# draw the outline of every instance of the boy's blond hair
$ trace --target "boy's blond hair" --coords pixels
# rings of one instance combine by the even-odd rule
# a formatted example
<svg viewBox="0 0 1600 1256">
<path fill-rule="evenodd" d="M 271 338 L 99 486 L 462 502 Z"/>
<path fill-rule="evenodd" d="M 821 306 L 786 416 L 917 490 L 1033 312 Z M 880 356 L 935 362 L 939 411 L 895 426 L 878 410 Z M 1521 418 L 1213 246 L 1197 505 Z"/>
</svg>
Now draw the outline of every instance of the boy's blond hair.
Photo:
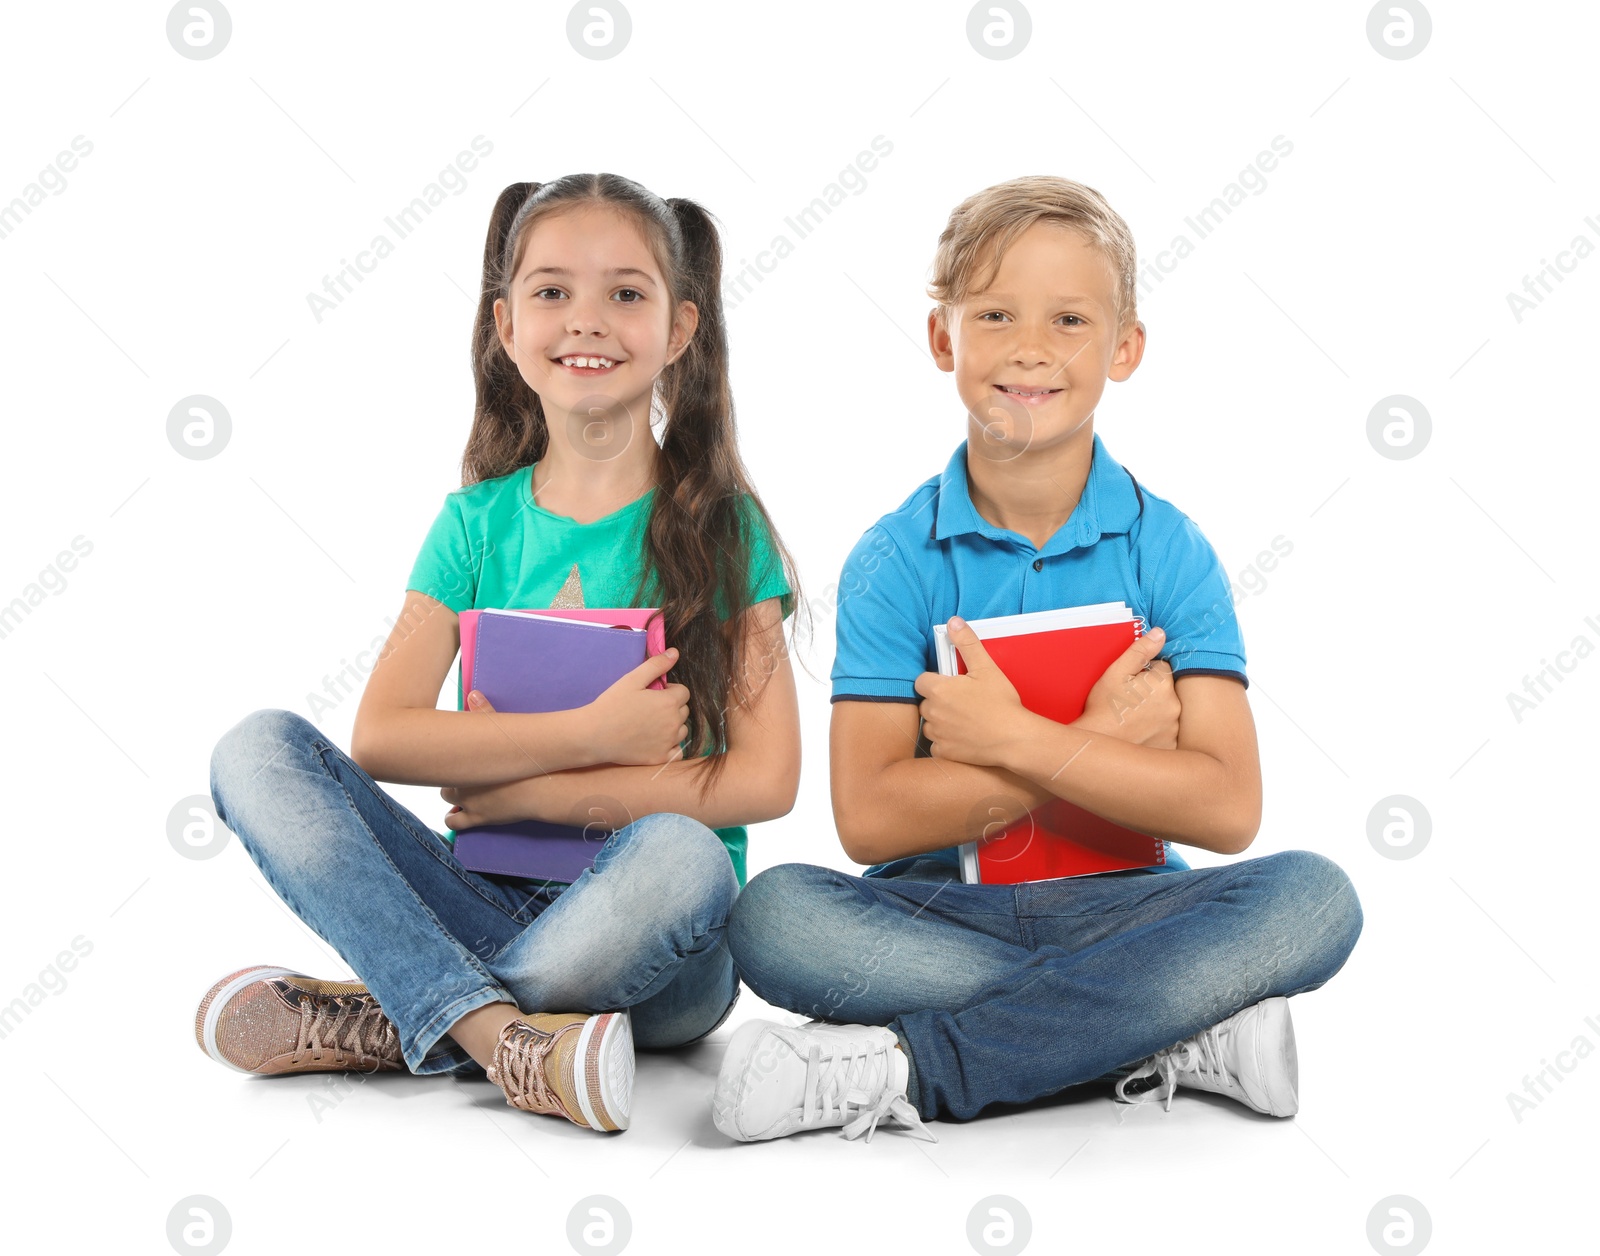
<svg viewBox="0 0 1600 1256">
<path fill-rule="evenodd" d="M 1029 227 L 1042 220 L 1075 228 L 1108 259 L 1115 276 L 1114 298 L 1119 332 L 1130 328 L 1136 318 L 1136 252 L 1133 236 L 1125 221 L 1095 189 L 1057 176 L 1037 175 L 1017 178 L 989 187 L 967 198 L 953 210 L 938 242 L 927 293 L 945 310 L 992 283 L 1006 249 Z M 988 264 L 983 277 L 975 272 L 987 253 Z"/>
</svg>

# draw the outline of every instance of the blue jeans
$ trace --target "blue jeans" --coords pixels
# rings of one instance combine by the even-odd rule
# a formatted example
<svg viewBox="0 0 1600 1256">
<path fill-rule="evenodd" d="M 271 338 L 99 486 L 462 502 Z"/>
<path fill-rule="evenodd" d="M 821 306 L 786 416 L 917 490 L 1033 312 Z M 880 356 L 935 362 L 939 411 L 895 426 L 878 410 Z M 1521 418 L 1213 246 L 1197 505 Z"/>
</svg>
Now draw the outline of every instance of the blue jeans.
<svg viewBox="0 0 1600 1256">
<path fill-rule="evenodd" d="M 304 717 L 282 710 L 260 710 L 246 717 L 220 738 L 212 756 L 209 783 L 217 812 L 285 903 L 344 958 L 396 1026 L 406 1065 L 415 1074 L 483 1072 L 446 1034 L 461 1015 L 495 1001 L 510 1001 L 523 1011 L 590 1012 L 628 1008 L 639 1047 L 675 1047 L 708 1034 L 728 1016 L 740 988 L 724 938 L 729 911 L 739 890 L 732 863 L 716 833 L 694 819 L 670 813 L 648 815 L 614 832 L 599 850 L 594 866 L 565 887 L 463 869 L 443 838 L 402 807 Z"/>
<path fill-rule="evenodd" d="M 948 864 L 916 858 L 893 875 L 867 878 L 805 864 L 778 865 L 751 879 L 734 905 L 727 939 L 743 981 L 765 1001 L 815 1019 L 889 1026 L 912 1063 L 908 1098 L 923 1118 L 970 1119 L 991 1103 L 1025 1103 L 1079 1083 L 1105 1078 L 1263 999 L 1317 989 L 1342 966 L 1360 934 L 1363 916 L 1355 891 L 1339 865 L 1316 853 L 1292 850 L 1212 868 L 1160 873 L 1123 872 L 1010 886 L 962 884 Z"/>
</svg>

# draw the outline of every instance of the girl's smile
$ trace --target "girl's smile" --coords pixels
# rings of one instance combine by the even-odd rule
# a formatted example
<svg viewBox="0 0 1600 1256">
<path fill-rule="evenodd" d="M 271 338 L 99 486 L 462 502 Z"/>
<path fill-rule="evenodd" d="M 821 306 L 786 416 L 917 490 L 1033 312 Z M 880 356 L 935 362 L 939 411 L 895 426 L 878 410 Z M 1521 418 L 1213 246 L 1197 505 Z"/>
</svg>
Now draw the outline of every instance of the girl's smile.
<svg viewBox="0 0 1600 1256">
<path fill-rule="evenodd" d="M 572 355 L 552 359 L 555 363 L 573 375 L 588 377 L 604 376 L 617 369 L 625 360 L 610 357 L 605 355 L 588 354 L 586 355 Z"/>
</svg>

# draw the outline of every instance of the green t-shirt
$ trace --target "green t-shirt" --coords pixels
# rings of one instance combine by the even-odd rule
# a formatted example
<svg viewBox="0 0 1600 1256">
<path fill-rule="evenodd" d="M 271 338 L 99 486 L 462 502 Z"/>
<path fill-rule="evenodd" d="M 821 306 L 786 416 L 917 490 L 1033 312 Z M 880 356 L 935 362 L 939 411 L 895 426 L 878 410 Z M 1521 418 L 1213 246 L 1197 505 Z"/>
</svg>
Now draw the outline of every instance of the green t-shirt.
<svg viewBox="0 0 1600 1256">
<path fill-rule="evenodd" d="M 532 470 L 532 466 L 449 492 L 428 533 L 408 579 L 407 588 L 428 595 L 455 612 L 479 608 L 636 607 L 635 593 L 644 559 L 644 528 L 648 520 L 654 489 L 613 513 L 585 524 L 544 509 L 532 499 Z M 764 526 L 754 526 L 751 536 L 750 605 L 777 595 L 786 618 L 792 613 L 794 598 Z M 746 828 L 737 826 L 715 830 L 727 849 L 741 887 L 745 884 Z M 458 663 L 458 710 L 465 705 Z"/>
</svg>

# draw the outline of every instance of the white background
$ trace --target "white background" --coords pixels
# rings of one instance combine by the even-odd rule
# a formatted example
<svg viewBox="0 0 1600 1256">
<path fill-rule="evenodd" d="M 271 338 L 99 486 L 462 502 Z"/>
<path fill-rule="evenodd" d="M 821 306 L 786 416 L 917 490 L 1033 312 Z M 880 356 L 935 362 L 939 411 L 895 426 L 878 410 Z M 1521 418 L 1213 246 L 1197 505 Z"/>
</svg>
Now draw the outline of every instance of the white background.
<svg viewBox="0 0 1600 1256">
<path fill-rule="evenodd" d="M 1506 297 L 1580 235 L 1600 245 L 1591 76 L 1597 21 L 1589 6 L 1433 4 L 1431 41 L 1408 60 L 1378 54 L 1362 3 L 1034 5 L 1028 47 L 1000 61 L 973 50 L 964 3 L 774 6 L 631 3 L 631 42 L 605 61 L 575 51 L 561 4 L 268 6 L 236 0 L 230 43 L 212 60 L 185 59 L 168 42 L 162 5 L 14 6 L 0 58 L 0 204 L 24 191 L 81 134 L 93 151 L 0 242 L 6 410 L 0 603 L 22 596 L 76 536 L 93 550 L 0 641 L 11 823 L 0 1003 L 25 995 L 76 937 L 92 948 L 0 1043 L 15 1187 L 5 1229 L 31 1250 L 167 1252 L 167 1213 L 184 1196 L 209 1195 L 232 1217 L 230 1251 L 421 1250 L 501 1242 L 565 1251 L 568 1210 L 602 1193 L 632 1216 L 630 1251 L 891 1249 L 966 1252 L 968 1212 L 997 1193 L 1031 1216 L 1031 1250 L 1365 1252 L 1373 1205 L 1401 1193 L 1426 1208 L 1436 1252 L 1554 1250 L 1589 1184 L 1600 1060 L 1573 1056 L 1550 1096 L 1516 1120 L 1506 1096 L 1581 1036 L 1600 1047 L 1600 992 L 1592 975 L 1593 709 L 1600 659 L 1588 656 L 1519 721 L 1506 696 L 1580 637 L 1600 645 L 1589 478 L 1598 451 L 1591 375 L 1600 261 L 1586 257 L 1519 322 Z M 792 814 L 751 830 L 750 871 L 797 858 L 845 867 L 826 800 L 830 587 L 861 530 L 941 467 L 965 431 L 957 394 L 924 350 L 925 274 L 947 212 L 970 192 L 1021 173 L 1061 173 L 1103 191 L 1151 259 L 1279 135 L 1293 151 L 1172 273 L 1140 289 L 1148 352 L 1131 381 L 1108 389 L 1095 423 L 1111 454 L 1196 520 L 1236 579 L 1281 535 L 1293 550 L 1240 605 L 1266 782 L 1266 817 L 1250 855 L 1303 847 L 1339 860 L 1361 893 L 1366 929 L 1343 972 L 1292 1004 L 1301 1050 L 1301 1115 L 1278 1122 L 1195 1092 L 1129 1111 L 1100 1093 L 937 1130 L 937 1145 L 882 1129 L 869 1147 L 826 1133 L 737 1147 L 711 1127 L 708 1098 L 723 1044 L 739 1020 L 766 1011 L 750 993 L 711 1043 L 642 1062 L 633 1130 L 613 1139 L 512 1111 L 490 1085 L 388 1075 L 332 1092 L 317 1078 L 249 1079 L 207 1062 L 192 1045 L 193 1008 L 213 979 L 247 963 L 279 963 L 331 978 L 349 970 L 273 897 L 236 840 L 212 860 L 182 858 L 167 839 L 174 805 L 202 793 L 219 734 L 256 707 L 296 709 L 397 613 L 412 559 L 456 472 L 472 409 L 468 340 L 487 214 L 506 183 L 604 169 L 706 204 L 723 223 L 729 259 L 752 257 L 879 135 L 894 151 L 728 318 L 742 452 L 819 608 L 819 637 L 800 676 L 806 773 Z M 316 321 L 305 299 L 480 134 L 494 151 L 337 309 Z M 213 459 L 182 458 L 166 439 L 167 412 L 192 393 L 216 397 L 232 416 L 230 443 Z M 1416 398 L 1432 416 L 1432 438 L 1415 458 L 1381 457 L 1367 438 L 1368 411 L 1394 393 Z M 1413 859 L 1386 858 L 1368 840 L 1368 812 L 1391 794 L 1413 797 L 1431 817 L 1432 839 Z M 401 800 L 439 828 L 437 791 L 398 788 Z M 347 747 L 354 696 L 317 722 Z"/>
</svg>

